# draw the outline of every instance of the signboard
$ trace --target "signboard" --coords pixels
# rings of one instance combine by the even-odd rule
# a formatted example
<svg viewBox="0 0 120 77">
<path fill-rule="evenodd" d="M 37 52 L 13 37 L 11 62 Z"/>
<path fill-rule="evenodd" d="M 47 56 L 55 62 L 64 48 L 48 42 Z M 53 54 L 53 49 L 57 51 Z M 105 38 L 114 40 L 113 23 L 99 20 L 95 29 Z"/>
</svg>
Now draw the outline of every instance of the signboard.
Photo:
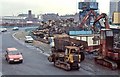
<svg viewBox="0 0 120 77">
<path fill-rule="evenodd" d="M 69 35 L 88 35 L 92 34 L 92 31 L 86 31 L 82 30 L 84 31 L 69 31 Z"/>
</svg>

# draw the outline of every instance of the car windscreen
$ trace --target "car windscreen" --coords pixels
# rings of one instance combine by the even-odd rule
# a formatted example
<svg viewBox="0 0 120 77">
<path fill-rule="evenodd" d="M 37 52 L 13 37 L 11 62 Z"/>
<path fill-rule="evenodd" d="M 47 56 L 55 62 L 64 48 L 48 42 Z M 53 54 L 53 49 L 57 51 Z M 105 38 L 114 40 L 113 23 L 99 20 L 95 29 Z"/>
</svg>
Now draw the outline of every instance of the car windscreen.
<svg viewBox="0 0 120 77">
<path fill-rule="evenodd" d="M 10 55 L 19 55 L 21 53 L 17 51 L 11 51 L 7 53 Z"/>
<path fill-rule="evenodd" d="M 113 32 L 111 31 L 106 31 L 106 35 L 109 36 L 113 36 Z"/>
<path fill-rule="evenodd" d="M 31 39 L 33 37 L 27 37 L 27 39 Z"/>
<path fill-rule="evenodd" d="M 71 53 L 78 54 L 79 52 L 79 50 L 73 49 L 71 49 Z"/>
</svg>

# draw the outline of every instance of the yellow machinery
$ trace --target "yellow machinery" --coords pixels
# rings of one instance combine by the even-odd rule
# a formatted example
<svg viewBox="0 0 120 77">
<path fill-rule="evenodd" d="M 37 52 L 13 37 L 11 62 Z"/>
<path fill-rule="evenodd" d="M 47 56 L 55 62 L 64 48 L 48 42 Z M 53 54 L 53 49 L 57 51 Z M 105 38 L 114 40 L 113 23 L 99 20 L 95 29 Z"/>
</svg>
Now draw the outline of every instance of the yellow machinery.
<svg viewBox="0 0 120 77">
<path fill-rule="evenodd" d="M 82 45 L 81 47 L 82 44 L 80 43 L 87 43 L 83 41 L 80 41 L 80 39 L 78 43 L 78 40 L 74 39 L 68 37 L 64 38 L 58 38 L 58 37 L 54 39 L 55 46 L 52 48 L 52 53 L 48 58 L 49 61 L 54 63 L 55 66 L 66 70 L 73 70 L 71 69 L 78 70 L 80 67 L 80 62 L 82 62 L 83 61 L 85 57 L 83 52 L 81 50 Z"/>
</svg>

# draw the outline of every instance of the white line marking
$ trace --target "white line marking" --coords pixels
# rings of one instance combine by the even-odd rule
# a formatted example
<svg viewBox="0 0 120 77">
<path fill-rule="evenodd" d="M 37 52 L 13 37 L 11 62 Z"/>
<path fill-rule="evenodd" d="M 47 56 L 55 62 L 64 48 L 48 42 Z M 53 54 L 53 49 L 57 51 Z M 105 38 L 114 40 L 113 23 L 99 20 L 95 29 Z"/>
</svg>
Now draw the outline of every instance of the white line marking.
<svg viewBox="0 0 120 77">
<path fill-rule="evenodd" d="M 12 33 L 12 37 L 21 44 L 31 49 L 36 49 L 36 50 L 41 52 L 39 53 L 42 53 L 44 55 L 49 56 L 50 54 L 44 52 L 38 48 L 35 47 L 30 45 L 26 44 L 23 42 L 19 40 L 15 37 L 15 34 L 19 33 L 17 32 L 13 34 Z M 44 49 L 43 48 L 43 50 L 44 50 Z"/>
<path fill-rule="evenodd" d="M 0 77 L 2 76 L 2 72 L 0 72 Z"/>
</svg>

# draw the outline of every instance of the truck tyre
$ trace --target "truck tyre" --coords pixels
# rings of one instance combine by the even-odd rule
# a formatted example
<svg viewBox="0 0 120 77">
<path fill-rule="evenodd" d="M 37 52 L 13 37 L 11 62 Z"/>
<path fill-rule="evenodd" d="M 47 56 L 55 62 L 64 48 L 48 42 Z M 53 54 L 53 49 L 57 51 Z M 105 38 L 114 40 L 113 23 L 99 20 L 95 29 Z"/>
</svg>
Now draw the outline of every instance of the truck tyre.
<svg viewBox="0 0 120 77">
<path fill-rule="evenodd" d="M 85 54 L 82 52 L 80 52 L 81 56 L 81 63 L 85 58 Z"/>
<path fill-rule="evenodd" d="M 68 64 L 67 63 L 65 67 L 66 69 L 64 70 L 69 71 L 71 70 L 71 66 Z"/>
<path fill-rule="evenodd" d="M 81 68 L 79 66 L 75 68 L 75 70 L 79 70 Z"/>
<path fill-rule="evenodd" d="M 50 55 L 48 58 L 49 62 L 53 62 L 53 59 Z"/>
<path fill-rule="evenodd" d="M 76 69 L 77 70 L 81 69 L 80 68 L 80 65 L 78 63 Z"/>
</svg>

